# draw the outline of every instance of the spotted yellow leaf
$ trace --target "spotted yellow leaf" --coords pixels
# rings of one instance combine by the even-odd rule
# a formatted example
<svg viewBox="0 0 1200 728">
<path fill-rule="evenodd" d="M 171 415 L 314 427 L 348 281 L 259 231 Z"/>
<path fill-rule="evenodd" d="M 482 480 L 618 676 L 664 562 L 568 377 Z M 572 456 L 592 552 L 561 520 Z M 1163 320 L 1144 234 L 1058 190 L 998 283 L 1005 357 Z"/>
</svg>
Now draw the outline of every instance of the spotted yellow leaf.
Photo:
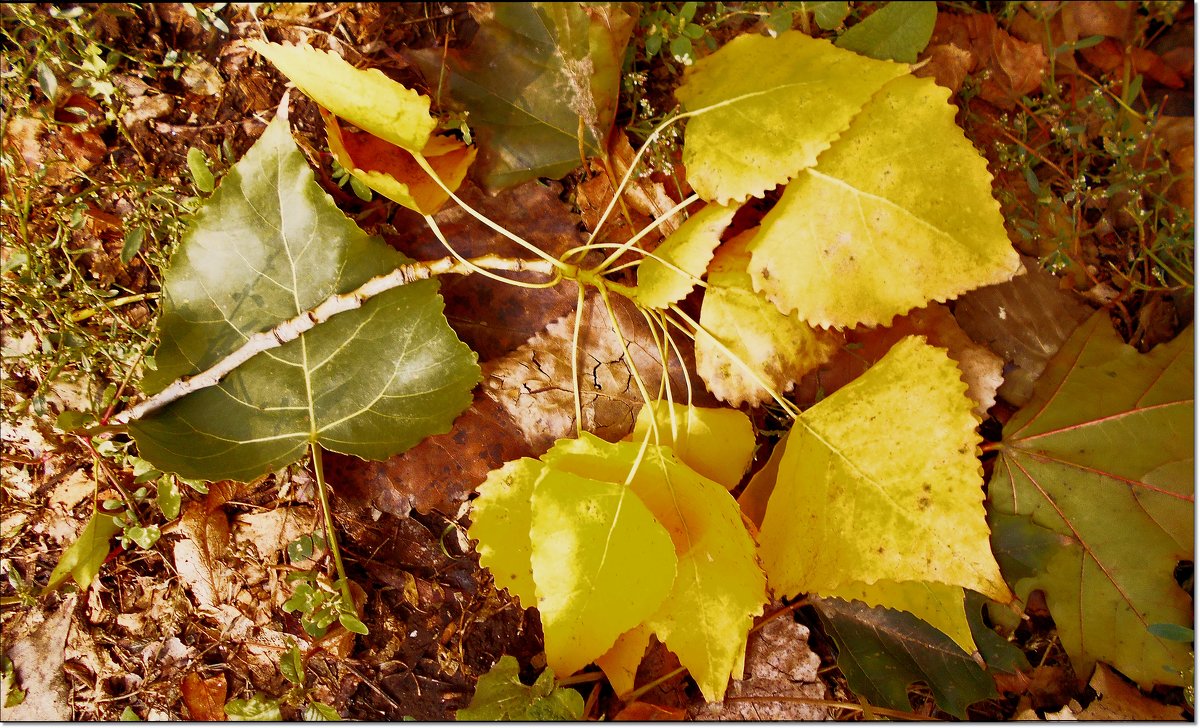
<svg viewBox="0 0 1200 728">
<path fill-rule="evenodd" d="M 864 375 L 803 413 L 790 433 L 760 532 L 760 553 L 773 589 L 782 596 L 802 593 L 833 594 L 853 582 L 875 583 L 881 580 L 930 582 L 973 589 L 1004 603 L 1012 598 L 991 552 L 981 493 L 982 471 L 977 456 L 977 418 L 954 363 L 942 349 L 928 345 L 922 337 L 906 337 Z"/>
</svg>

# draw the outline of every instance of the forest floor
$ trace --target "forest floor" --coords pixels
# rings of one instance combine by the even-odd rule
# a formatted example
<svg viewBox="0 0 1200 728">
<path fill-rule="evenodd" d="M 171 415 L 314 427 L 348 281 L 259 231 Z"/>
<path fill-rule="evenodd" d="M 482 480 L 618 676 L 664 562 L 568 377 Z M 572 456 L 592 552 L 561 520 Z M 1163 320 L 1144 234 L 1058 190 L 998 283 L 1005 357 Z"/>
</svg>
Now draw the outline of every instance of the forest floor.
<svg viewBox="0 0 1200 728">
<path fill-rule="evenodd" d="M 4 706 L 5 717 L 75 720 L 222 718 L 229 700 L 261 698 L 230 718 L 277 706 L 283 718 L 299 717 L 315 702 L 357 720 L 447 720 L 469 703 L 477 681 L 503 654 L 516 657 L 527 679 L 545 668 L 538 615 L 494 587 L 466 536 L 468 496 L 498 462 L 538 453 L 507 414 L 480 393 L 465 425 L 382 464 L 330 457 L 335 521 L 368 634 L 360 638 L 339 628 L 313 639 L 283 606 L 294 592 L 293 575 L 328 563 L 313 478 L 303 463 L 248 483 L 217 483 L 163 497 L 126 437 L 82 437 L 74 413 L 92 413 L 101 421 L 132 397 L 152 343 L 163 273 L 196 205 L 212 185 L 258 139 L 286 90 L 283 78 L 245 44 L 253 38 L 314 44 L 436 97 L 408 51 L 461 47 L 477 28 L 470 6 L 457 4 L 116 4 L 77 6 L 5 5 L 0 10 L 4 120 L 2 177 L 3 411 L 0 506 L 0 606 L 6 694 L 24 690 L 23 702 Z M 1010 235 L 1030 271 L 1011 305 L 1021 325 L 1001 325 L 967 297 L 943 309 L 966 334 L 1004 358 L 1009 377 L 981 430 L 991 440 L 1024 401 L 1044 364 L 1078 324 L 1103 306 L 1122 338 L 1143 353 L 1171 339 L 1193 321 L 1193 4 L 1156 3 L 942 3 L 925 72 L 954 90 L 961 126 L 989 162 Z M 971 718 L 999 720 L 1082 710 L 1097 695 L 1057 646 L 1046 606 L 1031 598 L 1023 626 L 1007 637 L 1029 657 L 1030 670 L 997 677 L 998 696 L 971 707 Z M 560 181 L 532 181 L 490 197 L 468 181 L 462 193 L 471 203 L 551 250 L 568 250 L 613 191 L 596 163 Z M 799 630 L 791 642 L 764 628 L 759 639 L 783 659 L 811 665 L 811 690 L 776 695 L 788 710 L 768 713 L 769 693 L 728 716 L 861 718 L 864 710 L 836 666 L 836 648 L 810 605 L 769 606 L 766 618 Z M 450 279 L 443 286 L 450 324 L 484 361 L 500 359 L 575 307 L 574 292 L 519 299 L 494 288 Z M 355 222 L 417 260 L 442 256 L 420 217 L 377 195 L 364 201 L 335 170 L 315 104 L 293 93 L 291 125 L 321 184 Z M 683 64 L 645 51 L 651 18 L 679 16 L 680 3 L 644 5 L 627 68 L 615 134 L 638 148 L 652 122 L 668 115 Z M 125 533 L 88 589 L 43 590 L 64 551 L 79 539 L 97 503 L 128 510 L 144 530 Z M 669 651 L 656 643 L 638 673 L 642 717 L 704 716 L 703 700 Z M 778 3 L 702 4 L 705 34 L 717 45 L 742 32 L 759 32 Z M 460 212 L 444 211 L 437 218 L 468 255 L 498 248 L 497 235 Z M 614 716 L 626 707 L 595 671 L 567 679 L 588 698 L 589 717 Z M 805 406 L 853 375 L 832 364 L 799 384 L 791 397 Z M 1162 690 L 1143 698 L 1176 717 L 1193 716 L 1182 690 Z M 914 684 L 910 717 L 943 719 L 927 686 Z M 302 645 L 304 677 L 285 667 L 292 645 Z M 776 422 L 759 411 L 763 461 Z M 648 193 L 672 196 L 670 185 L 646 183 Z M 857 18 L 876 4 L 854 3 Z"/>
</svg>

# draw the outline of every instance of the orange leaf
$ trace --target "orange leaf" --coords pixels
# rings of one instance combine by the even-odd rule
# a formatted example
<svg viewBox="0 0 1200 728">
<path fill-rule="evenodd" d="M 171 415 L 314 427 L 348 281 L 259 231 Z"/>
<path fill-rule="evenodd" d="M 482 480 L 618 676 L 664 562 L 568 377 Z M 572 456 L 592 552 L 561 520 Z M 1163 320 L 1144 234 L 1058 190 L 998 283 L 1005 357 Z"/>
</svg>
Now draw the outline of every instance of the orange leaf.
<svg viewBox="0 0 1200 728">
<path fill-rule="evenodd" d="M 224 708 L 227 695 L 227 683 L 223 672 L 205 680 L 197 671 L 184 676 L 181 685 L 181 695 L 191 720 L 200 721 L 226 721 L 227 717 Z"/>
<path fill-rule="evenodd" d="M 336 116 L 321 108 L 331 151 L 340 164 L 353 175 L 384 196 L 423 215 L 432 214 L 449 199 L 449 194 L 424 171 L 410 152 L 367 132 L 342 129 Z M 421 152 L 448 189 L 454 190 L 459 187 L 476 155 L 477 150 L 452 137 L 434 135 Z"/>
</svg>

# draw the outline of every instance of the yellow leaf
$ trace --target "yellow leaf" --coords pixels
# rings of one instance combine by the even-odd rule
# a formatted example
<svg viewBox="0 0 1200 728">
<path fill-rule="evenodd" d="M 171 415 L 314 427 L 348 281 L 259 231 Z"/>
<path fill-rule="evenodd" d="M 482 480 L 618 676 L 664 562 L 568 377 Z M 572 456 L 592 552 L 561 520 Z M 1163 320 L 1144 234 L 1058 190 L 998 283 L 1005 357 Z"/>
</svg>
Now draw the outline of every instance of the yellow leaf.
<svg viewBox="0 0 1200 728">
<path fill-rule="evenodd" d="M 672 588 L 678 560 L 670 536 L 629 487 L 613 482 L 604 482 L 547 467 L 535 486 L 532 499 L 531 559 L 549 666 L 560 676 L 571 675 L 611 648 L 620 635 L 641 623 L 659 607 Z"/>
<path fill-rule="evenodd" d="M 735 406 L 745 403 L 758 405 L 771 399 L 770 393 L 756 382 L 756 377 L 781 394 L 790 389 L 804 375 L 826 361 L 840 345 L 841 335 L 812 327 L 797 317 L 785 315 L 753 290 L 747 268 L 751 261 L 747 246 L 754 232 L 748 231 L 721 245 L 710 267 L 707 288 L 702 306 L 700 323 L 703 330 L 696 335 L 697 371 L 715 396 Z M 733 360 L 727 352 L 732 352 L 741 363 Z"/>
<path fill-rule="evenodd" d="M 672 537 L 680 561 L 672 590 L 658 611 L 646 620 L 646 625 L 681 659 L 709 701 L 721 700 L 730 678 L 742 663 L 748 631 L 766 600 L 765 579 L 756 565 L 754 543 L 744 527 L 736 503 L 721 485 L 704 477 L 676 459 L 669 449 L 649 446 L 629 486 Z M 555 449 L 553 467 L 578 472 L 624 474 L 642 449 L 639 443 L 607 443 L 586 433 L 577 441 L 561 441 Z"/>
<path fill-rule="evenodd" d="M 717 52 L 696 62 L 675 94 L 688 112 L 715 107 L 687 120 L 683 158 L 688 180 L 703 199 L 724 204 L 759 196 L 816 163 L 817 157 L 845 130 L 854 116 L 886 82 L 909 71 L 906 65 L 872 59 L 835 48 L 830 42 L 809 37 L 798 31 L 788 31 L 773 39 L 749 33 L 733 39 Z"/>
<path fill-rule="evenodd" d="M 977 418 L 954 363 L 943 350 L 928 345 L 922 337 L 906 337 L 865 374 L 802 414 L 791 431 L 760 533 L 760 553 L 772 585 L 780 596 L 811 592 L 826 596 L 852 582 L 925 581 L 973 589 L 1004 603 L 1012 598 L 991 552 L 981 493 L 982 471 L 977 456 Z"/>
<path fill-rule="evenodd" d="M 377 69 L 357 69 L 337 55 L 304 45 L 278 44 L 252 40 L 247 45 L 267 58 L 302 91 L 320 106 L 365 131 L 411 152 L 422 152 L 436 126 L 436 120 L 429 114 L 430 102 L 429 98 L 405 87 L 389 78 Z"/>
<path fill-rule="evenodd" d="M 960 587 L 929 582 L 881 580 L 873 584 L 862 582 L 847 583 L 830 594 L 845 600 L 858 600 L 872 607 L 881 606 L 909 612 L 944 633 L 969 655 L 977 650 L 965 610 L 965 591 Z"/>
<path fill-rule="evenodd" d="M 812 325 L 828 327 L 887 324 L 893 317 L 933 300 L 946 301 L 974 288 L 1008 280 L 1021 264 L 1007 237 L 985 161 L 955 124 L 956 107 L 947 102 L 949 91 L 929 79 L 904 76 L 885 85 L 813 167 L 800 173 L 788 186 L 779 203 L 768 214 L 751 244 L 753 285 L 784 311 L 793 311 Z"/>
<path fill-rule="evenodd" d="M 613 646 L 606 653 L 595 660 L 596 664 L 603 670 L 613 689 L 619 696 L 634 690 L 637 670 L 644 656 L 652 631 L 643 624 L 621 635 Z"/>
<path fill-rule="evenodd" d="M 710 204 L 689 218 L 653 252 L 656 256 L 667 261 L 690 275 L 686 276 L 654 258 L 646 257 L 638 267 L 636 297 L 642 305 L 651 308 L 664 308 L 686 297 L 695 285 L 693 280 L 702 277 L 724 232 L 738 210 L 738 206 L 725 206 Z"/>
<path fill-rule="evenodd" d="M 676 457 L 700 474 L 732 490 L 739 482 L 752 461 L 756 445 L 753 427 L 748 417 L 740 411 L 726 408 L 711 408 L 674 404 L 661 399 L 643 407 L 639 412 L 633 431 L 625 440 L 640 443 L 650 428 L 651 416 L 657 424 L 658 440 L 651 439 L 652 443 L 671 448 Z"/>
<path fill-rule="evenodd" d="M 322 109 L 321 113 L 326 125 L 327 137 L 331 152 L 343 167 L 374 190 L 400 204 L 421 214 L 434 214 L 449 198 L 449 194 L 424 171 L 410 152 L 389 142 L 364 132 L 350 132 L 343 129 L 334 115 Z M 456 190 L 461 184 L 478 150 L 453 137 L 431 136 L 421 153 L 449 190 Z"/>
<path fill-rule="evenodd" d="M 531 500 L 535 484 L 545 467 L 542 462 L 528 458 L 508 462 L 490 473 L 478 489 L 479 497 L 472 503 L 472 524 L 469 530 L 470 537 L 478 540 L 477 550 L 480 555 L 480 564 L 490 570 L 498 587 L 507 589 L 525 608 L 537 605 L 531 562 L 530 532 L 532 521 Z"/>
</svg>

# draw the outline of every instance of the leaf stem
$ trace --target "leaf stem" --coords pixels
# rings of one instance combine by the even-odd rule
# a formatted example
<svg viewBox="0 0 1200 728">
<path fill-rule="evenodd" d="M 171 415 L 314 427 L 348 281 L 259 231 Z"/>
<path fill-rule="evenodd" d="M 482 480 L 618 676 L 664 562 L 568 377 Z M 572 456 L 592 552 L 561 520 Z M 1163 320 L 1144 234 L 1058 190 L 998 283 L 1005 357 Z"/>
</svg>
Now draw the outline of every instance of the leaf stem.
<svg viewBox="0 0 1200 728">
<path fill-rule="evenodd" d="M 327 540 L 337 576 L 337 582 L 340 588 L 344 605 L 358 619 L 358 615 L 342 560 L 332 516 L 328 493 L 328 487 L 325 481 L 323 468 L 322 449 L 317 443 L 311 441 L 310 446 L 314 471 L 317 483 L 317 491 L 326 530 Z"/>
<path fill-rule="evenodd" d="M 569 269 L 570 265 L 556 259 L 540 248 L 495 222 L 469 205 L 455 194 L 444 182 L 422 154 L 415 152 L 410 152 L 415 160 L 425 173 L 458 205 L 469 214 L 498 233 L 525 248 L 538 257 L 559 269 L 565 271 Z"/>
<path fill-rule="evenodd" d="M 694 194 L 677 204 L 660 218 L 652 222 L 615 249 L 595 270 L 602 273 L 622 254 L 634 246 L 657 227 L 660 221 L 680 212 L 700 199 L 699 195 Z"/>
</svg>

